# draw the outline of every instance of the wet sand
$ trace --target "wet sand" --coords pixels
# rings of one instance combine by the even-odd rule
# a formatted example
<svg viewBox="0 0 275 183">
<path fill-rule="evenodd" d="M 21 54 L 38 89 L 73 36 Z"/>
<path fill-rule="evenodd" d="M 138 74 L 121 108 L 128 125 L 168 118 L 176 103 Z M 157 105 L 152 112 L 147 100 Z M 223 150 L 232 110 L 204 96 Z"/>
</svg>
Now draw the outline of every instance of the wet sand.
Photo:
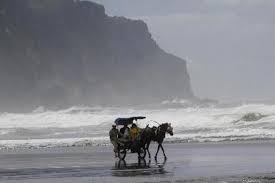
<svg viewBox="0 0 275 183">
<path fill-rule="evenodd" d="M 155 182 L 251 182 L 275 182 L 275 150 L 275 141 L 259 142 L 210 143 L 178 144 L 164 144 L 168 158 L 165 163 L 160 153 L 158 163 L 153 160 L 149 161 L 147 157 L 145 161 L 138 161 L 137 154 L 127 154 L 125 161 L 119 161 L 113 157 L 112 149 L 110 146 L 100 147 L 78 147 L 58 148 L 14 150 L 0 150 L 0 182 L 15 183 L 23 182 L 32 183 L 37 182 L 41 183 L 82 182 Z M 155 152 L 156 148 L 154 144 L 151 148 L 152 155 Z"/>
</svg>

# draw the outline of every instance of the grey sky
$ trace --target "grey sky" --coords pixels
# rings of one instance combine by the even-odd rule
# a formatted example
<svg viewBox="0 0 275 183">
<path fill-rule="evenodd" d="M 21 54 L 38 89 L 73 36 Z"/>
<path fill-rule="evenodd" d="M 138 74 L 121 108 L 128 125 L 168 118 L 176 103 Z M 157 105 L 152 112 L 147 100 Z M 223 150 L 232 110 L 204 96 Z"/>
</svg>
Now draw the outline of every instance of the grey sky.
<svg viewBox="0 0 275 183">
<path fill-rule="evenodd" d="M 107 13 L 111 15 L 122 16 L 138 19 L 143 19 L 148 25 L 153 36 L 161 47 L 165 50 L 187 60 L 193 88 L 197 96 L 213 98 L 225 100 L 258 100 L 275 99 L 275 20 L 275 0 L 164 0 L 93 0 L 105 6 Z"/>
</svg>

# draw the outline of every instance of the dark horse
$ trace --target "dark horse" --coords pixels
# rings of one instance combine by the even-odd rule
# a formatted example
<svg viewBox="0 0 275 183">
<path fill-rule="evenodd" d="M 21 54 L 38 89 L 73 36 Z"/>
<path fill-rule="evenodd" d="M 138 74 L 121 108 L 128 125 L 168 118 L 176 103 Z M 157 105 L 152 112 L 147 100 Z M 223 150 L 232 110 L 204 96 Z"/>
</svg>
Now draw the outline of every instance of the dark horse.
<svg viewBox="0 0 275 183">
<path fill-rule="evenodd" d="M 165 159 L 167 159 L 164 149 L 162 145 L 164 139 L 166 135 L 166 133 L 171 134 L 169 135 L 173 136 L 173 128 L 170 123 L 164 123 L 162 124 L 161 124 L 157 127 L 155 127 L 155 126 L 151 128 L 147 125 L 147 126 L 143 131 L 141 134 L 141 138 L 143 142 L 144 148 L 148 153 L 149 159 L 151 158 L 151 154 L 150 153 L 149 148 L 151 141 L 154 141 L 158 143 L 158 147 L 157 151 L 155 155 L 155 159 L 157 159 L 157 156 L 160 149 L 160 147 L 162 151 Z"/>
</svg>

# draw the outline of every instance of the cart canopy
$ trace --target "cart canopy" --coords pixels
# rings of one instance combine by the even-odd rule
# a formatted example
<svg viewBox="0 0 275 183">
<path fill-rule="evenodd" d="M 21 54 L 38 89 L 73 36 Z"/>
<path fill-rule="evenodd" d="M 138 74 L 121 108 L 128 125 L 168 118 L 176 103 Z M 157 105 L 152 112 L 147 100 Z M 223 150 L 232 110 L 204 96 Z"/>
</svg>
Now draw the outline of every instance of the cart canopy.
<svg viewBox="0 0 275 183">
<path fill-rule="evenodd" d="M 118 125 L 127 125 L 132 124 L 134 120 L 136 121 L 140 119 L 144 119 L 147 117 L 140 116 L 136 116 L 138 117 L 123 118 L 118 118 L 115 120 L 115 124 Z"/>
</svg>

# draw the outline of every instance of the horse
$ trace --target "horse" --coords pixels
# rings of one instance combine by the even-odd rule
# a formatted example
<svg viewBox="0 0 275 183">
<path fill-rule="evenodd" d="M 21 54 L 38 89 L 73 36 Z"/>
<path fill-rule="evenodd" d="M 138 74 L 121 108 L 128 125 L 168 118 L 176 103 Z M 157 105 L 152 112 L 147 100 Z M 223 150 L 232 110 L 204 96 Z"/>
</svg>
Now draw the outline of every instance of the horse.
<svg viewBox="0 0 275 183">
<path fill-rule="evenodd" d="M 169 135 L 173 136 L 173 128 L 170 123 L 165 123 L 161 124 L 157 127 L 155 127 L 155 126 L 151 128 L 147 125 L 147 126 L 143 131 L 141 135 L 141 139 L 143 140 L 144 148 L 148 153 L 149 159 L 151 159 L 151 155 L 149 149 L 151 141 L 154 141 L 158 143 L 158 147 L 157 151 L 155 155 L 155 159 L 157 159 L 157 156 L 160 149 L 162 150 L 163 154 L 165 159 L 167 159 L 164 149 L 162 145 L 164 139 L 166 135 L 166 133 L 171 134 Z"/>
</svg>

